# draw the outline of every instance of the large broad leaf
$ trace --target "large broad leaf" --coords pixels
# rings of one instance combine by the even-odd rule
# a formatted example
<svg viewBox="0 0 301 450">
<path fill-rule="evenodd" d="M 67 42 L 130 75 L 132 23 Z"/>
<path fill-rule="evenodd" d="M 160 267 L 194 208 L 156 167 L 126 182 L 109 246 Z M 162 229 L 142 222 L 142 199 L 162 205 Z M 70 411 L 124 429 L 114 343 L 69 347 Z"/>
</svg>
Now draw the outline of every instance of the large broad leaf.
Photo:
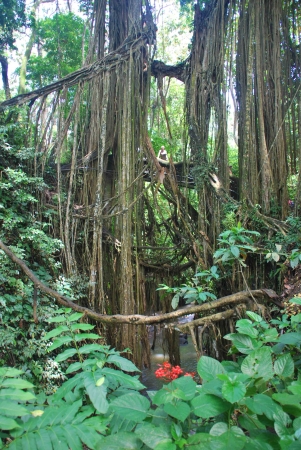
<svg viewBox="0 0 301 450">
<path fill-rule="evenodd" d="M 246 314 L 254 321 L 258 323 L 262 322 L 263 320 L 263 318 L 259 315 L 251 311 L 247 311 Z"/>
<path fill-rule="evenodd" d="M 42 339 L 43 340 L 48 340 L 59 335 L 63 332 L 68 331 L 69 329 L 67 325 L 62 325 L 56 328 L 55 328 L 46 334 Z"/>
<path fill-rule="evenodd" d="M 65 322 L 67 321 L 65 316 L 59 315 L 57 315 L 57 316 L 49 318 L 48 321 L 50 323 L 60 323 Z"/>
<path fill-rule="evenodd" d="M 294 374 L 294 362 L 290 354 L 288 353 L 278 357 L 274 364 L 274 370 L 277 375 L 284 378 L 292 378 Z"/>
<path fill-rule="evenodd" d="M 70 316 L 68 318 L 68 322 L 73 322 L 79 320 L 84 314 L 82 313 L 76 312 L 74 313 Z"/>
<path fill-rule="evenodd" d="M 239 351 L 244 354 L 248 354 L 252 352 L 253 350 L 258 348 L 262 346 L 262 343 L 251 337 L 244 334 L 236 333 L 231 333 L 223 337 L 226 338 L 224 339 L 231 340 L 233 344 L 237 349 Z"/>
<path fill-rule="evenodd" d="M 154 404 L 160 406 L 158 405 L 164 404 L 168 402 L 171 402 L 173 398 L 173 395 L 171 391 L 164 388 L 156 392 L 152 399 L 152 401 Z"/>
<path fill-rule="evenodd" d="M 273 401 L 270 397 L 264 394 L 258 394 L 251 398 L 247 398 L 243 401 L 249 409 L 254 413 L 259 415 L 263 415 L 264 414 L 268 419 L 273 420 L 274 414 L 275 414 L 281 409 L 277 403 Z"/>
<path fill-rule="evenodd" d="M 132 362 L 125 358 L 118 355 L 110 355 L 107 360 L 107 363 L 112 363 L 114 364 L 122 370 L 128 372 L 140 372 L 140 371 Z"/>
<path fill-rule="evenodd" d="M 6 378 L 8 379 L 3 380 L 2 384 L 0 385 L 3 387 L 18 389 L 30 389 L 34 387 L 35 386 L 31 383 L 25 380 L 16 378 L 18 379 Z"/>
<path fill-rule="evenodd" d="M 18 403 L 11 401 L 7 400 L 5 401 L 1 401 L 0 406 L 0 414 L 15 417 L 19 416 L 23 416 L 31 413 L 23 406 L 18 404 Z"/>
<path fill-rule="evenodd" d="M 82 363 L 80 362 L 76 362 L 72 364 L 67 368 L 66 373 L 67 374 L 78 371 L 79 370 L 82 368 Z"/>
<path fill-rule="evenodd" d="M 228 431 L 228 427 L 227 423 L 221 422 L 217 422 L 219 423 L 215 423 L 210 430 L 210 435 L 215 436 L 219 436 Z"/>
<path fill-rule="evenodd" d="M 15 400 L 20 402 L 24 402 L 29 401 L 35 399 L 35 395 L 33 393 L 29 392 L 25 392 L 19 389 L 1 389 L 0 392 L 0 402 L 3 402 L 5 398 L 6 399 Z"/>
<path fill-rule="evenodd" d="M 252 326 L 252 322 L 250 320 L 246 319 L 240 319 L 236 324 L 237 329 L 238 333 L 247 335 L 253 338 L 257 338 L 258 334 L 259 333 L 257 329 Z"/>
<path fill-rule="evenodd" d="M 115 381 L 117 380 L 120 385 L 126 387 L 137 390 L 140 390 L 145 389 L 145 386 L 134 376 L 129 375 L 124 373 L 120 371 L 104 367 L 101 372 L 108 377 L 109 380 L 111 376 Z"/>
<path fill-rule="evenodd" d="M 240 429 L 236 427 L 232 427 L 231 429 L 224 433 L 220 436 L 216 437 L 214 441 L 219 443 L 219 446 L 214 448 L 218 448 L 220 450 L 240 450 L 244 448 L 247 439 Z"/>
<path fill-rule="evenodd" d="M 60 362 L 64 361 L 73 356 L 77 353 L 77 350 L 72 348 L 68 349 L 67 348 L 64 352 L 59 354 L 55 359 L 56 362 Z"/>
<path fill-rule="evenodd" d="M 91 427 L 90 426 L 86 426 L 85 422 L 78 426 L 76 427 L 79 436 L 82 441 L 88 448 L 92 449 L 96 449 L 97 446 L 101 439 L 101 437 L 99 433 Z M 55 449 L 53 450 L 57 450 L 59 449 Z"/>
<path fill-rule="evenodd" d="M 262 378 L 265 380 L 269 380 L 273 378 L 274 374 L 271 355 L 271 349 L 268 347 L 264 347 L 254 351 L 246 357 L 242 363 L 241 368 L 242 372 L 247 375 L 254 378 Z"/>
<path fill-rule="evenodd" d="M 246 388 L 245 384 L 238 380 L 228 380 L 224 382 L 222 389 L 222 393 L 225 399 L 231 403 L 234 403 L 240 401 L 244 396 L 246 392 Z"/>
<path fill-rule="evenodd" d="M 94 339 L 96 340 L 100 338 L 100 336 L 98 334 L 94 333 L 80 333 L 75 335 L 75 341 L 78 342 L 79 342 L 86 339 Z"/>
<path fill-rule="evenodd" d="M 301 395 L 291 395 L 287 393 L 276 393 L 272 395 L 272 398 L 282 405 L 300 405 L 301 401 Z"/>
<path fill-rule="evenodd" d="M 301 333 L 296 332 L 292 332 L 290 333 L 286 333 L 280 336 L 278 339 L 279 342 L 284 344 L 293 345 L 300 345 L 301 341 Z"/>
<path fill-rule="evenodd" d="M 53 343 L 48 349 L 48 351 L 52 351 L 68 343 L 73 341 L 73 338 L 70 336 L 64 336 L 57 338 Z"/>
<path fill-rule="evenodd" d="M 252 430 L 258 430 L 263 429 L 261 430 L 266 430 L 266 426 L 258 420 L 257 415 L 255 414 L 250 415 L 246 414 L 239 416 L 238 421 L 242 428 L 250 432 Z"/>
<path fill-rule="evenodd" d="M 34 434 L 34 438 L 36 446 L 37 449 L 50 450 L 52 450 L 53 449 L 51 440 L 47 430 L 43 429 L 39 429 L 41 430 L 36 430 Z M 32 450 L 36 447 L 32 446 L 31 449 Z M 59 449 L 54 449 L 57 450 Z"/>
<path fill-rule="evenodd" d="M 223 382 L 219 379 L 214 379 L 202 385 L 202 392 L 207 394 L 211 394 L 221 398 L 223 397 L 222 390 Z"/>
<path fill-rule="evenodd" d="M 139 450 L 143 444 L 139 437 L 133 433 L 125 432 L 121 432 L 116 434 L 108 436 L 100 441 L 98 445 L 96 446 L 96 450 Z"/>
<path fill-rule="evenodd" d="M 103 346 L 99 344 L 94 343 L 92 344 L 88 344 L 81 347 L 80 346 L 79 353 L 82 354 L 88 354 L 94 351 L 103 351 Z"/>
<path fill-rule="evenodd" d="M 148 414 L 150 406 L 149 400 L 145 397 L 135 392 L 129 393 L 115 399 L 110 403 L 110 410 L 113 411 L 122 417 L 126 417 L 129 421 L 130 420 L 140 423 L 145 419 Z"/>
<path fill-rule="evenodd" d="M 155 450 L 177 450 L 177 448 L 176 444 L 173 443 L 172 440 L 164 440 L 164 441 L 159 443 L 155 448 Z"/>
<path fill-rule="evenodd" d="M 155 425 L 146 423 L 137 426 L 135 433 L 141 440 L 146 445 L 153 450 L 159 443 L 164 441 L 167 442 L 171 439 L 171 436 L 169 430 L 162 427 L 156 427 Z"/>
<path fill-rule="evenodd" d="M 6 377 L 13 378 L 20 375 L 24 373 L 22 370 L 17 369 L 9 367 L 4 367 L 0 368 L 0 377 Z"/>
<path fill-rule="evenodd" d="M 84 372 L 83 377 L 84 385 L 86 389 L 92 403 L 99 413 L 105 414 L 107 411 L 109 406 L 108 402 L 106 398 L 107 394 L 107 388 L 103 383 L 100 387 L 96 385 L 97 379 L 95 379 L 93 372 Z"/>
<path fill-rule="evenodd" d="M 167 390 L 170 390 L 173 396 L 180 399 L 188 401 L 192 399 L 194 397 L 196 389 L 196 384 L 193 379 L 189 376 L 185 377 L 181 377 L 177 379 L 172 381 L 169 385 L 166 386 Z"/>
<path fill-rule="evenodd" d="M 84 323 L 73 323 L 70 328 L 71 328 L 72 331 L 79 330 L 85 331 L 94 329 L 95 327 L 95 325 L 88 324 Z"/>
<path fill-rule="evenodd" d="M 0 430 L 2 431 L 7 430 L 11 430 L 19 427 L 18 423 L 13 419 L 0 415 Z"/>
<path fill-rule="evenodd" d="M 165 404 L 164 407 L 164 411 L 171 416 L 181 421 L 182 422 L 184 422 L 189 415 L 191 411 L 189 406 L 186 402 L 179 401 L 178 402 L 174 404 L 170 403 Z"/>
<path fill-rule="evenodd" d="M 58 389 L 53 396 L 54 401 L 58 401 L 58 400 L 63 398 L 71 391 L 76 387 L 78 388 L 82 386 L 83 386 L 83 378 L 82 380 L 83 374 L 79 373 L 63 383 Z"/>
<path fill-rule="evenodd" d="M 231 404 L 218 397 L 209 394 L 205 394 L 201 393 L 200 395 L 194 398 L 191 402 L 193 408 L 193 412 L 199 417 L 204 418 L 208 418 L 216 416 L 230 409 L 231 408 Z"/>
<path fill-rule="evenodd" d="M 208 381 L 215 379 L 217 374 L 221 374 L 225 372 L 225 371 L 221 363 L 211 357 L 203 356 L 199 359 L 197 366 L 197 369 L 198 373 L 203 380 Z"/>
</svg>

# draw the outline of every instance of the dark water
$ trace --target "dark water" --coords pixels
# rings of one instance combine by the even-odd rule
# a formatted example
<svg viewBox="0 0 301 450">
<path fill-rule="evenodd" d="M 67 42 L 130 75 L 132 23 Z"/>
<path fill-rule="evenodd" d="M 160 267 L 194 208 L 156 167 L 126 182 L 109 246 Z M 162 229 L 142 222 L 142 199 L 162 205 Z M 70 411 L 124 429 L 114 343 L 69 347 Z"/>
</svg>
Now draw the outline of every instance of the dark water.
<svg viewBox="0 0 301 450">
<path fill-rule="evenodd" d="M 165 361 L 169 361 L 168 354 L 164 353 L 162 346 L 162 333 L 158 328 L 155 349 L 151 351 L 151 367 L 142 370 L 141 382 L 146 386 L 148 390 L 157 390 L 161 388 L 164 384 L 161 379 L 156 379 L 154 372 L 159 368 L 158 364 L 161 364 Z M 197 356 L 193 345 L 191 341 L 191 336 L 187 334 L 187 339 L 184 338 L 180 338 L 180 349 L 181 367 L 184 371 L 188 372 L 192 372 L 196 371 L 197 361 Z M 183 323 L 191 321 L 193 319 L 193 315 L 189 315 L 180 319 L 179 322 Z M 150 341 L 152 344 L 152 334 L 150 331 Z"/>
</svg>

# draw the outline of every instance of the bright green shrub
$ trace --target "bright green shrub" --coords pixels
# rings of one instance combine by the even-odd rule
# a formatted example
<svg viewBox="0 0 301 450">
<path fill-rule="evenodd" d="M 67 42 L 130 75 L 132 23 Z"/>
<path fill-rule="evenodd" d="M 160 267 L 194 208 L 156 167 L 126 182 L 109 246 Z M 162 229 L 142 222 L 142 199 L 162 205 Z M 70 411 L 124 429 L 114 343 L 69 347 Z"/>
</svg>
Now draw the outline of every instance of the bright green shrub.
<svg viewBox="0 0 301 450">
<path fill-rule="evenodd" d="M 50 350 L 66 347 L 64 351 L 56 356 L 56 362 L 71 361 L 65 373 L 70 377 L 52 396 L 33 396 L 31 386 L 18 377 L 20 372 L 8 372 L 15 369 L 0 369 L 0 397 L 5 399 L 11 407 L 1 410 L 3 448 L 16 449 L 83 449 L 83 444 L 92 449 L 140 449 L 171 450 L 191 448 L 242 450 L 271 450 L 275 449 L 296 450 L 301 446 L 301 379 L 299 375 L 301 335 L 301 315 L 276 320 L 276 325 L 284 324 L 288 331 L 282 334 L 255 313 L 247 312 L 249 318 L 237 321 L 237 332 L 226 336 L 232 343 L 232 353 L 237 355 L 236 360 L 219 362 L 205 355 L 199 359 L 197 370 L 203 385 L 199 385 L 190 377 L 178 378 L 156 392 L 149 392 L 149 399 L 139 392 L 144 388 L 137 377 L 138 369 L 130 362 L 113 349 L 98 343 L 101 337 L 91 332 L 93 325 L 77 322 L 83 315 L 61 310 L 50 322 L 58 324 L 45 338 L 55 338 Z M 95 343 L 86 343 L 91 340 Z"/>
</svg>

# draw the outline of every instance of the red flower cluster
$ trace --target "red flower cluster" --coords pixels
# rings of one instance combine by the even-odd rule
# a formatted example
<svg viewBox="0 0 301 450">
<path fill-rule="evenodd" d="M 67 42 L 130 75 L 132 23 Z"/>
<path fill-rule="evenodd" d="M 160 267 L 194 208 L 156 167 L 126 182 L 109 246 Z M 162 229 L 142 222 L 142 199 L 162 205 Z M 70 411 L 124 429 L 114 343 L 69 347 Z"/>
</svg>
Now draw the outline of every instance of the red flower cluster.
<svg viewBox="0 0 301 450">
<path fill-rule="evenodd" d="M 178 377 L 184 373 L 180 366 L 173 366 L 168 362 L 163 362 L 162 366 L 159 363 L 159 367 L 160 368 L 155 371 L 155 375 L 157 378 L 161 378 L 167 381 L 171 381 L 178 378 Z M 187 372 L 183 375 L 185 376 L 189 376 L 193 377 L 195 374 L 195 372 Z"/>
</svg>

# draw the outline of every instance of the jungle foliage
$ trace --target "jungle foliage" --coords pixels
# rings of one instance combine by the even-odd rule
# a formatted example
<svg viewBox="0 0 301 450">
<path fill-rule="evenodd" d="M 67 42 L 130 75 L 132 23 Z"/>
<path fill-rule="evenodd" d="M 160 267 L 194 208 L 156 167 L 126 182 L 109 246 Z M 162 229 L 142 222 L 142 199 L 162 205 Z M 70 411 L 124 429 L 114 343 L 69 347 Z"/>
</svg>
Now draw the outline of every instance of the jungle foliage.
<svg viewBox="0 0 301 450">
<path fill-rule="evenodd" d="M 189 328 L 199 353 L 202 349 L 202 335 L 197 343 L 197 328 L 208 319 L 211 355 L 226 359 L 228 348 L 221 336 L 232 334 L 237 314 L 248 309 L 254 314 L 285 308 L 271 291 L 281 292 L 285 270 L 297 267 L 300 261 L 300 138 L 301 134 L 300 47 L 300 2 L 293 0 L 236 0 L 180 1 L 181 15 L 168 18 L 166 0 L 159 5 L 147 0 L 81 2 L 82 16 L 69 11 L 60 12 L 57 1 L 53 14 L 40 20 L 37 13 L 43 2 L 35 1 L 24 31 L 24 2 L 18 1 L 5 2 L 17 14 L 0 31 L 7 49 L 15 45 L 12 30 L 29 32 L 20 69 L 19 95 L 10 99 L 10 85 L 4 81 L 0 117 L 0 255 L 1 335 L 5 341 L 0 351 L 1 364 L 20 370 L 35 384 L 54 391 L 64 377 L 64 370 L 48 354 L 43 335 L 60 303 L 97 322 L 97 335 L 102 337 L 104 360 L 127 348 L 126 357 L 141 368 L 150 364 L 150 349 L 147 324 L 176 320 L 180 298 L 195 302 L 195 321 Z M 230 369 L 203 357 L 200 361 L 218 368 L 218 382 L 211 393 L 214 402 L 228 407 L 209 418 L 226 413 L 229 420 L 214 429 L 197 430 L 212 448 L 221 444 L 223 434 L 250 449 L 252 436 L 239 429 L 234 406 L 244 396 L 290 394 L 285 390 L 295 374 L 294 352 L 299 352 L 297 343 L 286 342 L 279 354 L 269 353 L 274 341 L 261 342 L 255 349 L 252 339 L 265 324 L 250 325 L 246 334 L 250 351 L 259 352 L 269 369 L 271 394 L 263 394 L 255 372 L 244 372 L 241 364 Z M 269 416 L 259 411 L 253 400 L 243 405 L 264 437 L 272 425 L 280 441 L 288 436 L 292 450 L 299 435 L 298 409 L 279 411 L 283 404 L 274 397 Z M 75 401 L 70 417 L 99 432 L 104 434 L 109 421 L 95 416 L 96 407 L 88 391 L 87 375 L 75 375 L 80 387 L 68 385 L 59 401 L 65 402 L 66 412 Z M 171 446 L 186 444 L 196 410 L 192 398 L 201 395 L 195 384 L 191 385 L 192 396 L 184 392 L 178 418 L 173 394 L 167 398 L 168 411 L 155 402 L 161 412 L 179 420 L 172 431 L 161 430 Z M 19 439 L 42 426 L 44 417 L 16 422 L 21 429 L 11 436 Z M 125 386 L 114 384 L 112 375 L 100 390 L 112 384 L 109 401 L 104 395 L 102 404 L 117 404 Z M 91 362 L 77 367 L 80 373 L 97 373 L 99 384 L 104 374 L 94 353 Z M 150 407 L 136 391 L 134 396 L 151 430 L 158 425 L 150 419 Z M 172 359 L 178 339 L 177 325 L 169 323 L 168 351 Z M 293 368 L 280 388 L 279 358 Z M 51 423 L 57 400 L 49 400 L 46 427 Z M 157 160 L 158 149 L 163 145 L 167 148 L 168 162 Z M 5 387 L 19 373 L 9 370 L 3 373 Z M 117 420 L 112 406 L 111 435 L 119 430 Z M 177 51 L 172 48 L 191 32 L 188 44 Z M 68 357 L 82 355 L 75 343 Z M 205 373 L 199 364 L 199 375 L 208 383 Z M 287 356 L 287 345 L 294 345 L 291 357 Z M 123 434 L 135 426 L 124 423 Z M 74 446 L 83 440 L 82 435 L 76 435 Z M 228 399 L 233 385 L 233 403 Z M 142 447 L 142 437 L 133 437 Z M 63 427 L 59 417 L 53 424 Z M 270 448 L 260 442 L 257 448 Z M 156 289 L 161 286 L 168 296 Z"/>
<path fill-rule="evenodd" d="M 48 352 L 59 352 L 54 360 L 59 363 L 67 361 L 66 380 L 51 396 L 35 392 L 33 384 L 21 378 L 22 371 L 8 367 L 0 368 L 0 396 L 1 400 L 0 416 L 2 448 L 61 449 L 82 449 L 84 444 L 91 449 L 157 449 L 172 450 L 188 448 L 229 449 L 295 450 L 300 446 L 301 434 L 301 384 L 298 372 L 300 368 L 301 314 L 285 315 L 269 323 L 253 312 L 247 311 L 247 319 L 241 319 L 236 324 L 237 331 L 224 337 L 232 342 L 231 352 L 237 356 L 236 360 L 219 362 L 207 356 L 201 356 L 197 366 L 199 384 L 189 376 L 176 379 L 165 385 L 158 391 L 148 392 L 149 398 L 141 394 L 144 387 L 138 380 L 139 371 L 134 364 L 109 347 L 100 343 L 101 336 L 92 332 L 93 326 L 79 321 L 83 314 L 73 313 L 71 309 L 60 310 L 48 321 L 57 325 L 43 337 L 44 341 L 53 340 Z M 293 304 L 301 305 L 300 298 L 295 298 Z"/>
</svg>

